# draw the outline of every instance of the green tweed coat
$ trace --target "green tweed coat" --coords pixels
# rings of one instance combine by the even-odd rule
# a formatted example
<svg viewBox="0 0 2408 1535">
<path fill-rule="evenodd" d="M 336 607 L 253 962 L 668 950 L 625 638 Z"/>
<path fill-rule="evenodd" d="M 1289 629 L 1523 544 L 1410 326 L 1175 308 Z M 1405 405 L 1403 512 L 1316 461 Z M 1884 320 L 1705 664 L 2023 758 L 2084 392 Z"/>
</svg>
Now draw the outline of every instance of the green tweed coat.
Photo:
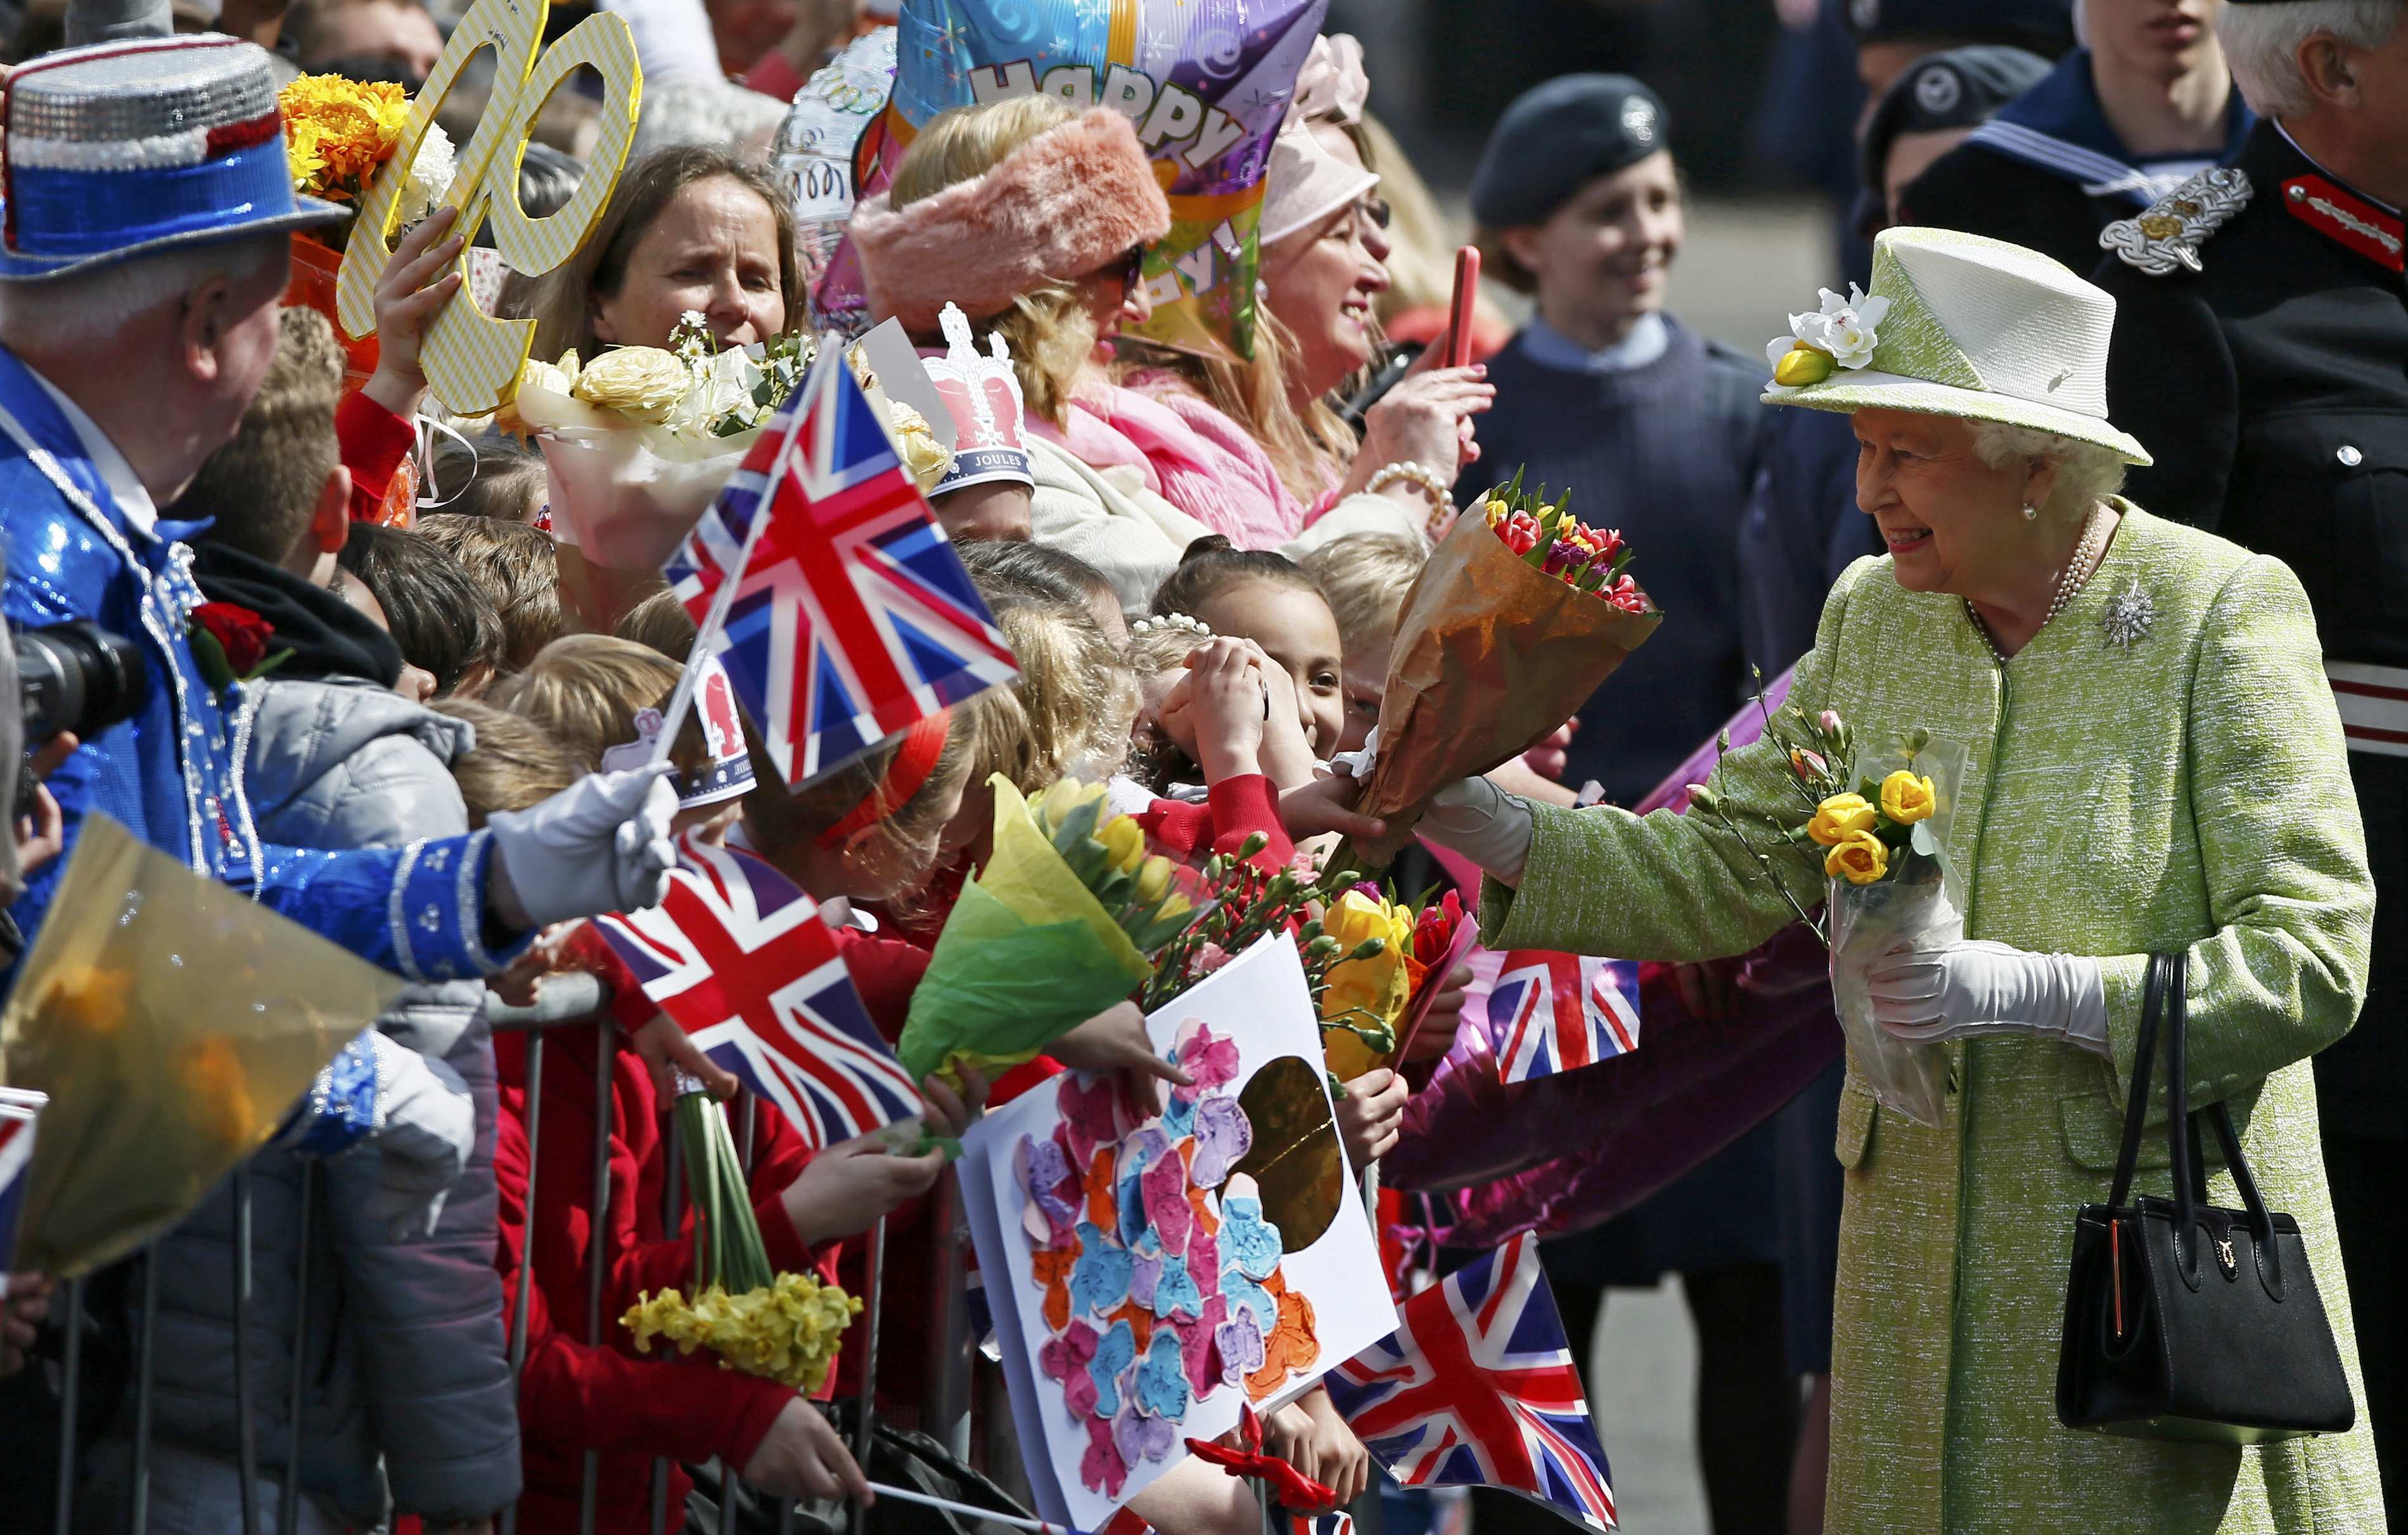
<svg viewBox="0 0 2408 1535">
<path fill-rule="evenodd" d="M 1839 1260 L 1828 1522 L 1834 1531 L 2340 1532 L 2385 1528 L 2339 1249 L 2322 1167 L 2309 1056 L 2352 1026 L 2365 993 L 2373 894 L 2340 728 L 2309 604 L 2288 567 L 2118 502 L 2125 517 L 2100 569 L 2062 613 L 2001 667 L 1956 597 L 1902 591 L 1885 559 L 1858 561 L 1837 583 L 1790 700 L 1841 712 L 1863 744 L 1885 746 L 1916 727 L 1967 743 L 1971 760 L 1946 845 L 1966 877 L 1968 937 L 2101 958 L 2114 1063 L 2066 1043 L 2009 1037 L 1955 1044 L 1945 1125 L 1928 1129 L 1881 1109 L 1852 1074 L 1842 1102 L 1836 1152 L 1847 1173 Z M 2265 1199 L 2296 1216 L 2360 1408 L 2350 1434 L 2248 1448 L 2163 1443 L 2066 1429 L 2054 1417 L 2054 1386 L 2074 1214 L 2107 1195 L 2133 1059 L 2145 955 L 2189 948 L 2191 1103 L 2229 1098 Z M 1535 841 L 1518 894 L 1489 882 L 1484 943 L 1688 961 L 1745 952 L 1792 919 L 1764 871 L 1709 817 L 1535 808 Z M 1730 754 L 1716 785 L 1759 848 L 1806 813 L 1777 750 L 1759 744 Z M 2154 627 L 2128 651 L 2107 643 L 2104 610 L 2136 583 L 2155 606 Z M 1793 893 L 1810 908 L 1821 896 L 1820 850 L 1783 846 L 1772 854 Z M 2170 1193 L 2162 1128 L 2152 1132 L 2139 1186 Z M 2219 1158 L 2210 1189 L 2219 1204 L 2239 1205 Z"/>
</svg>

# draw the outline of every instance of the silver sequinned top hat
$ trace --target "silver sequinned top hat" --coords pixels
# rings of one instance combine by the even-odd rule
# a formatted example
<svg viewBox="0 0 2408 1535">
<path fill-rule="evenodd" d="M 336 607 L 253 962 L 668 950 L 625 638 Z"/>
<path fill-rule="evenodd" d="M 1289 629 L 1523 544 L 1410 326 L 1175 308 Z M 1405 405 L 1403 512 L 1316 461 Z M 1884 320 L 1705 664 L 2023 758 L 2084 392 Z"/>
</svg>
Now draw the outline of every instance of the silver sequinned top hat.
<svg viewBox="0 0 2408 1535">
<path fill-rule="evenodd" d="M 0 173 L 0 280 L 39 280 L 172 248 L 325 224 L 348 217 L 348 209 L 294 193 L 270 55 L 254 44 L 221 36 L 105 43 L 46 55 L 16 70 L 7 93 L 5 173 Z"/>
</svg>

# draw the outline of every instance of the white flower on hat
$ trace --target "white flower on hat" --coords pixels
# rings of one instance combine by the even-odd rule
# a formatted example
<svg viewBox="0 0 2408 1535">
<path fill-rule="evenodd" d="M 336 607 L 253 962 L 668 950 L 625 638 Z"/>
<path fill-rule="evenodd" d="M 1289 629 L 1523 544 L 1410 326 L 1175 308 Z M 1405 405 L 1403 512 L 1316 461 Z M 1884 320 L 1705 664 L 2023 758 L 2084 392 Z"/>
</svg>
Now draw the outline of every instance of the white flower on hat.
<svg viewBox="0 0 2408 1535">
<path fill-rule="evenodd" d="M 1790 315 L 1791 334 L 1769 341 L 1766 353 L 1779 385 L 1812 383 L 1828 377 L 1833 366 L 1858 369 L 1870 365 L 1879 341 L 1877 329 L 1892 307 L 1889 297 L 1867 295 L 1853 282 L 1845 297 L 1828 289 L 1819 290 L 1820 311 Z M 1786 361 L 1800 351 L 1815 353 L 1828 360 Z"/>
</svg>

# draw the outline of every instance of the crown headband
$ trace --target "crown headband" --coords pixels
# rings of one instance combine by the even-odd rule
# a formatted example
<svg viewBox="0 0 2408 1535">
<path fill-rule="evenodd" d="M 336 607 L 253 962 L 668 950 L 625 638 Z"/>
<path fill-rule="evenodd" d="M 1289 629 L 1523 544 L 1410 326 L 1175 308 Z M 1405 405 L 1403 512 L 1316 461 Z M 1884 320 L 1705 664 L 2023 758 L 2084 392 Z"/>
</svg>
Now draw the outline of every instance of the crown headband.
<svg viewBox="0 0 2408 1535">
<path fill-rule="evenodd" d="M 1212 631 L 1201 620 L 1184 613 L 1176 612 L 1163 615 L 1148 615 L 1134 620 L 1130 626 L 1132 635 L 1140 636 L 1180 630 L 1206 638 L 1213 638 Z"/>
</svg>

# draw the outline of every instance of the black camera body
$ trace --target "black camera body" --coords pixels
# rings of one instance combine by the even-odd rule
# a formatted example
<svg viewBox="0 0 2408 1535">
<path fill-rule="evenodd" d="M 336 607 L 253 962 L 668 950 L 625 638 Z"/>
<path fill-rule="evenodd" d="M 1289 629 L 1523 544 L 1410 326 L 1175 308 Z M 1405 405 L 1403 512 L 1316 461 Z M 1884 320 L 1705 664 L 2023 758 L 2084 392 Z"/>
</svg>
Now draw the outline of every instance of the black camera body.
<svg viewBox="0 0 2408 1535">
<path fill-rule="evenodd" d="M 86 740 L 133 716 L 147 696 L 150 679 L 146 657 L 136 643 L 86 620 L 40 628 L 10 628 L 7 631 L 14 651 L 24 740 L 29 750 L 68 730 Z M 20 775 L 13 816 L 31 813 L 34 784 L 30 772 Z"/>
</svg>

